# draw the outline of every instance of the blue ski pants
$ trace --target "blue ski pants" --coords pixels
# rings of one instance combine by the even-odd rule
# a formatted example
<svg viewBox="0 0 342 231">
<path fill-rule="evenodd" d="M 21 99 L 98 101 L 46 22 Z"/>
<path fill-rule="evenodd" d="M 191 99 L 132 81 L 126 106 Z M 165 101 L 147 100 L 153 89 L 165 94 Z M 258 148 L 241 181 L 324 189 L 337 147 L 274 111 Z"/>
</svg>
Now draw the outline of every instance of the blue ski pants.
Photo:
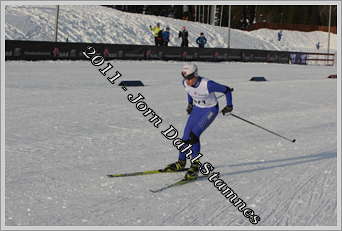
<svg viewBox="0 0 342 231">
<path fill-rule="evenodd" d="M 182 139 L 188 143 L 192 144 L 192 158 L 196 157 L 200 151 L 200 136 L 205 130 L 215 119 L 218 113 L 219 109 L 218 105 L 208 108 L 202 108 L 194 106 L 193 107 L 192 111 L 188 118 L 184 131 Z M 186 160 L 186 155 L 187 153 L 180 152 L 179 155 L 179 160 Z"/>
</svg>

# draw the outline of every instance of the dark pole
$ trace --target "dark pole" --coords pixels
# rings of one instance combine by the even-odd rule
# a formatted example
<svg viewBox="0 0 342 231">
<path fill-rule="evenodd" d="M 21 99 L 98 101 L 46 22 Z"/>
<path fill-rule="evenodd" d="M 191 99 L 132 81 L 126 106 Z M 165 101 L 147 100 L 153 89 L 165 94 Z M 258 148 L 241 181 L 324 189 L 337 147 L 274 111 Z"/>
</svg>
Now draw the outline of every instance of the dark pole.
<svg viewBox="0 0 342 231">
<path fill-rule="evenodd" d="M 290 142 L 294 143 L 297 140 L 295 139 L 290 139 L 279 134 L 263 127 L 254 123 L 243 118 L 232 113 L 229 113 L 231 114 L 227 114 L 239 119 L 248 123 L 264 130 L 272 134 L 282 138 Z"/>
<path fill-rule="evenodd" d="M 228 48 L 230 48 L 230 34 L 231 20 L 231 5 L 229 5 L 229 9 L 228 22 Z"/>
<path fill-rule="evenodd" d="M 56 19 L 55 28 L 55 42 L 57 42 L 58 38 L 58 25 L 59 11 L 59 5 L 57 5 Z"/>
</svg>

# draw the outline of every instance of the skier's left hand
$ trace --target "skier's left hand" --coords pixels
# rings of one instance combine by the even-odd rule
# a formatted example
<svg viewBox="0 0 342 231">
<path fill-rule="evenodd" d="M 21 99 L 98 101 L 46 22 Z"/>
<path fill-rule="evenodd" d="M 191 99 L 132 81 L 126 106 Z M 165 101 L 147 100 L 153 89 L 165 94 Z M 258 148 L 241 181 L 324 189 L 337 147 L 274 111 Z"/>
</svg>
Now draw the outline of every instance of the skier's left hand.
<svg viewBox="0 0 342 231">
<path fill-rule="evenodd" d="M 233 110 L 233 106 L 232 105 L 228 105 L 224 107 L 221 112 L 222 112 L 223 116 L 224 115 L 231 112 Z"/>
</svg>

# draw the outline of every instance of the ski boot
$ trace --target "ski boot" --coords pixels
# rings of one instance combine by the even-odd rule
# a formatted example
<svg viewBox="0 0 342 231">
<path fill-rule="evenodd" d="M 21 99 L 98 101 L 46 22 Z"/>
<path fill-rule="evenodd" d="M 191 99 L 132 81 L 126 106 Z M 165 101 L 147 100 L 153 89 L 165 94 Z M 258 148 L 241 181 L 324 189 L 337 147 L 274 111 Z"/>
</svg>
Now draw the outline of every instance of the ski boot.
<svg viewBox="0 0 342 231">
<path fill-rule="evenodd" d="M 183 170 L 184 169 L 186 164 L 186 160 L 179 160 L 175 162 L 168 165 L 164 168 L 164 171 L 168 171 L 170 172 Z"/>
<path fill-rule="evenodd" d="M 195 162 L 194 160 L 194 164 L 193 162 L 185 175 L 184 179 L 187 180 L 193 180 L 197 179 L 199 173 L 200 163 L 197 159 Z"/>
</svg>

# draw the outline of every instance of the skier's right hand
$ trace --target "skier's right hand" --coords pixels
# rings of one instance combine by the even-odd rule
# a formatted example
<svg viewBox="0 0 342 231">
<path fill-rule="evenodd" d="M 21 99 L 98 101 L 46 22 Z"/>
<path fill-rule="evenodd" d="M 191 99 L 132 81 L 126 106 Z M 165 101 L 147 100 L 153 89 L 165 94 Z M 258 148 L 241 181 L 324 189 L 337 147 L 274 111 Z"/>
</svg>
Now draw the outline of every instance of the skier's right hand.
<svg viewBox="0 0 342 231">
<path fill-rule="evenodd" d="M 193 104 L 188 104 L 187 109 L 186 110 L 189 115 L 191 113 L 193 108 Z"/>
</svg>

